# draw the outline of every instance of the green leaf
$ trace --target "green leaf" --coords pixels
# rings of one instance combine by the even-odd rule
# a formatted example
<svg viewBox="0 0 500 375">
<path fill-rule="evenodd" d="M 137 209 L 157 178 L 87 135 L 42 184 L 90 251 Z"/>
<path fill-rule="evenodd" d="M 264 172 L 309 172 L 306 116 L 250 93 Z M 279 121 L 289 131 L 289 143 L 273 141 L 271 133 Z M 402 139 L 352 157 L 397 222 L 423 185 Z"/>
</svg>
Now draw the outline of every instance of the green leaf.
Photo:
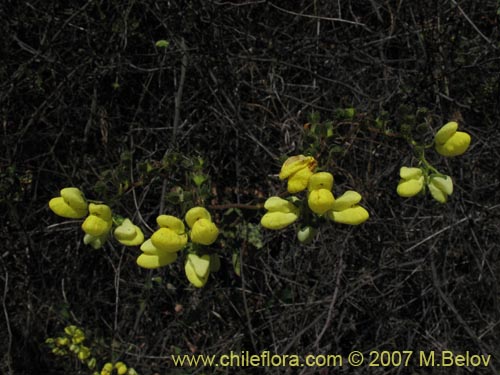
<svg viewBox="0 0 500 375">
<path fill-rule="evenodd" d="M 162 39 L 163 40 L 158 40 L 155 44 L 156 47 L 159 48 L 167 48 L 169 45 L 170 44 L 169 41 Z"/>
<path fill-rule="evenodd" d="M 241 276 L 241 263 L 239 253 L 235 251 L 232 255 L 232 260 L 233 268 L 236 274 L 236 275 Z"/>
<path fill-rule="evenodd" d="M 199 187 L 206 181 L 207 181 L 207 177 L 205 175 L 201 174 L 194 174 L 192 177 L 192 179 L 196 186 Z"/>
</svg>

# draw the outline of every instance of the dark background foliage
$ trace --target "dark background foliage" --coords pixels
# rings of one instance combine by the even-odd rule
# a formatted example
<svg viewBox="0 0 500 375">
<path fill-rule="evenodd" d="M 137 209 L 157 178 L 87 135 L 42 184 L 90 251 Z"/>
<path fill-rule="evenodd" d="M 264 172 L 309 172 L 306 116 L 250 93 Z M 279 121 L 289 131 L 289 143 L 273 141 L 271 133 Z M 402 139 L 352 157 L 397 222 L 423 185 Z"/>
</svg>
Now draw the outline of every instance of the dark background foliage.
<svg viewBox="0 0 500 375">
<path fill-rule="evenodd" d="M 233 351 L 346 355 L 352 350 L 449 350 L 494 355 L 492 367 L 470 370 L 480 375 L 499 372 L 499 191 L 499 2 L 463 0 L 406 2 L 373 0 L 305 1 L 107 1 L 27 2 L 1 1 L 0 82 L 1 159 L 0 166 L 2 318 L 0 322 L 1 373 L 17 374 L 52 373 L 87 373 L 79 364 L 52 356 L 42 342 L 72 323 L 84 327 L 103 359 L 121 359 L 142 374 L 175 373 L 168 355 L 175 352 L 217 354 Z M 181 215 L 189 199 L 201 203 L 190 177 L 197 158 L 203 158 L 203 172 L 210 177 L 208 201 L 218 224 L 227 228 L 219 244 L 223 267 L 202 290 L 193 290 L 185 279 L 181 262 L 155 271 L 140 270 L 134 263 L 139 251 L 112 243 L 95 252 L 83 245 L 78 223 L 59 219 L 48 210 L 47 203 L 64 186 L 79 186 L 89 198 L 106 200 L 116 212 L 152 227 L 159 212 Z M 258 223 L 262 212 L 252 211 L 226 215 L 214 207 L 229 203 L 256 204 L 286 188 L 276 177 L 284 157 L 307 151 L 312 141 L 304 127 L 313 111 L 333 123 L 334 135 L 316 153 L 321 165 L 336 176 L 335 195 L 352 188 L 360 192 L 372 218 L 360 227 L 324 226 L 311 246 L 298 246 L 293 229 L 276 232 L 263 231 L 263 248 L 257 249 L 238 232 L 242 222 Z M 403 123 L 416 131 L 421 113 L 432 130 L 455 118 L 473 137 L 471 148 L 465 155 L 452 159 L 430 157 L 437 167 L 455 178 L 455 191 L 448 204 L 440 205 L 428 196 L 402 200 L 395 192 L 400 166 L 415 164 L 410 146 L 398 135 Z M 449 373 L 438 368 L 417 368 L 412 361 L 410 368 L 339 368 L 336 373 L 408 374 Z M 230 373 L 332 373 L 333 369 L 232 369 Z M 241 254 L 242 277 L 232 272 L 232 252 Z M 354 119 L 339 121 L 338 109 L 356 108 Z M 192 369 L 181 373 L 216 373 L 217 368 Z M 156 40 L 169 40 L 168 48 L 155 47 Z M 179 186 L 186 194 L 186 202 L 178 203 Z M 455 374 L 469 373 L 465 368 L 452 368 Z M 377 119 L 383 119 L 387 128 L 377 128 Z"/>
</svg>

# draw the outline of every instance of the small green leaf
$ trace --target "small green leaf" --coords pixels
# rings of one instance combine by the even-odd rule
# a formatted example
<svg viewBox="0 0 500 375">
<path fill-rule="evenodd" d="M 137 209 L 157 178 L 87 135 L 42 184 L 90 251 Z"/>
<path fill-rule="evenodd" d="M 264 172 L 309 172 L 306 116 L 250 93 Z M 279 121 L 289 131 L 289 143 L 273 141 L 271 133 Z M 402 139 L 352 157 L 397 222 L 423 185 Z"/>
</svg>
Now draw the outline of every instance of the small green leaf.
<svg viewBox="0 0 500 375">
<path fill-rule="evenodd" d="M 233 252 L 232 256 L 232 260 L 233 268 L 236 274 L 236 275 L 241 276 L 241 266 L 240 257 L 238 252 Z"/>
<path fill-rule="evenodd" d="M 192 179 L 196 186 L 199 187 L 207 180 L 207 177 L 205 175 L 201 174 L 196 174 L 192 176 Z"/>
<path fill-rule="evenodd" d="M 158 40 L 155 44 L 156 47 L 161 48 L 166 48 L 168 47 L 170 43 L 166 40 L 165 40 L 161 39 L 163 40 Z"/>
</svg>

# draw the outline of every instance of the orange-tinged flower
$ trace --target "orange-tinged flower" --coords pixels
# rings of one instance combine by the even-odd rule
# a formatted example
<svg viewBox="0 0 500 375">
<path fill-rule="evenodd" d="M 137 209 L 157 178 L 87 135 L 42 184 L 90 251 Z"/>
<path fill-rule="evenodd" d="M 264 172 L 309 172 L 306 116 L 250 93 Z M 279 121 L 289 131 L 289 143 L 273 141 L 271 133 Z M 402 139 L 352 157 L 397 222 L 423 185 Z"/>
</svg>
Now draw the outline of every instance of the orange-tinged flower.
<svg viewBox="0 0 500 375">
<path fill-rule="evenodd" d="M 281 169 L 279 176 L 280 180 L 288 179 L 288 183 L 287 188 L 288 192 L 293 193 L 299 192 L 306 189 L 310 178 L 312 176 L 317 164 L 316 160 L 312 156 L 297 155 L 289 158 L 285 161 Z"/>
</svg>

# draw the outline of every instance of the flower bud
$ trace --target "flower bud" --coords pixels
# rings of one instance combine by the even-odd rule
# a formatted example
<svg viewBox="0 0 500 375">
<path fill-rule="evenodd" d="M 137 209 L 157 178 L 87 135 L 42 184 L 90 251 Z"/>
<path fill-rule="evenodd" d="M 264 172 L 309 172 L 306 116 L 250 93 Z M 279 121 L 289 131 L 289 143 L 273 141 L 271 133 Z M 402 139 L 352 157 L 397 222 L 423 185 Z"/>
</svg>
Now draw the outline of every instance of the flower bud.
<svg viewBox="0 0 500 375">
<path fill-rule="evenodd" d="M 297 237 L 300 242 L 304 244 L 311 242 L 316 234 L 317 230 L 311 226 L 307 226 L 302 228 L 297 232 Z"/>
</svg>

